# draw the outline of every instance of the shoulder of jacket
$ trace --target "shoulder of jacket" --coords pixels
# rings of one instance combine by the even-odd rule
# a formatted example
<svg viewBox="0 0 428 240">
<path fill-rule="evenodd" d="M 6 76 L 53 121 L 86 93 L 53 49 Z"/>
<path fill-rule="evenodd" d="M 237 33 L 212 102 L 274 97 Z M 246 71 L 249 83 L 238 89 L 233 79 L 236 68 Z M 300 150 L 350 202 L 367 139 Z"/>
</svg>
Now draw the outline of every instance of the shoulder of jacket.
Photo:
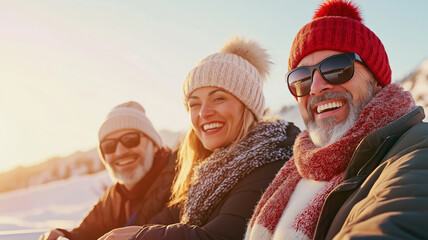
<svg viewBox="0 0 428 240">
<path fill-rule="evenodd" d="M 427 139 L 428 137 L 428 122 L 422 122 L 415 125 L 406 131 L 403 135 L 403 136 L 410 135 L 418 137 L 421 137 Z"/>
</svg>

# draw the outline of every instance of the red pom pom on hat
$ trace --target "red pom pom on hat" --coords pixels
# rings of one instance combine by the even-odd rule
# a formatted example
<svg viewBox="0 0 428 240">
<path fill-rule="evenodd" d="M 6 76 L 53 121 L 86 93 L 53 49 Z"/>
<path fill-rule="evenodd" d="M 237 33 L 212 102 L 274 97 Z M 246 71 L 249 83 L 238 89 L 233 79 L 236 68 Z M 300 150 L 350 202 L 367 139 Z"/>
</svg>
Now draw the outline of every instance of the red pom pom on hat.
<svg viewBox="0 0 428 240">
<path fill-rule="evenodd" d="M 321 17 L 332 16 L 338 16 L 351 18 L 356 20 L 362 23 L 362 19 L 358 7 L 351 2 L 336 0 L 332 0 L 334 1 L 329 1 L 319 6 L 312 19 L 316 19 Z"/>
<path fill-rule="evenodd" d="M 290 53 L 288 68 L 289 71 L 295 68 L 303 57 L 313 52 L 323 50 L 332 50 L 344 52 L 353 52 L 358 54 L 372 73 L 378 82 L 384 87 L 391 82 L 391 71 L 387 55 L 383 45 L 378 37 L 369 29 L 362 22 L 360 11 L 356 5 L 350 1 L 342 0 L 330 0 L 322 3 L 315 13 L 312 21 L 307 24 L 299 31 L 294 40 Z"/>
</svg>

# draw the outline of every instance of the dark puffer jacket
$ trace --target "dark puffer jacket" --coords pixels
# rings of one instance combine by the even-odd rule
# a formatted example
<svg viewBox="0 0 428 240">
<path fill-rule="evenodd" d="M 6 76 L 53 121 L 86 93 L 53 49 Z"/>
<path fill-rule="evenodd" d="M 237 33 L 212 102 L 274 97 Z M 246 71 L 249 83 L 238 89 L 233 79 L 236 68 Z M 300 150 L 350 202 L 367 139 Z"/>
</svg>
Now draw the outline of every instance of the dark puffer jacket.
<svg viewBox="0 0 428 240">
<path fill-rule="evenodd" d="M 422 108 L 419 107 L 404 116 L 367 136 L 360 144 L 354 154 L 346 173 L 344 181 L 331 192 L 325 202 L 319 219 L 314 239 L 428 239 L 428 123 L 421 123 L 425 116 Z"/>
<path fill-rule="evenodd" d="M 172 154 L 170 150 L 163 148 L 156 154 L 152 168 L 135 187 L 131 191 L 127 191 L 125 187 L 120 184 L 116 184 L 107 189 L 105 193 L 82 221 L 78 227 L 70 231 L 59 229 L 71 240 L 92 240 L 97 239 L 106 233 L 113 229 L 130 225 L 141 225 L 145 224 L 165 207 L 171 195 L 171 187 L 175 172 L 176 153 Z"/>
</svg>

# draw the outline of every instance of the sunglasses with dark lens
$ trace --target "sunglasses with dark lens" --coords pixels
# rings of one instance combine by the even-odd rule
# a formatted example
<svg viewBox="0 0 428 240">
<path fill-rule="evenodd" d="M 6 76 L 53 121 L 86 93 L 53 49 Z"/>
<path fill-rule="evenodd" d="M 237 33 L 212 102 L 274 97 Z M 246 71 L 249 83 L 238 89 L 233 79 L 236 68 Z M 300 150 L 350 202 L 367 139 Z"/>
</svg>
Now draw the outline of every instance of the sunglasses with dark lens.
<svg viewBox="0 0 428 240">
<path fill-rule="evenodd" d="M 138 146 L 140 143 L 141 136 L 144 134 L 137 132 L 132 132 L 123 135 L 118 138 L 113 138 L 104 140 L 100 142 L 100 148 L 104 154 L 110 154 L 115 152 L 118 142 L 119 142 L 124 146 L 127 148 L 132 148 Z"/>
<path fill-rule="evenodd" d="M 311 91 L 311 87 L 313 80 L 314 71 L 318 69 L 318 71 L 325 81 L 333 85 L 337 85 L 342 84 L 348 81 L 353 77 L 354 71 L 354 61 L 356 60 L 362 64 L 364 64 L 359 55 L 355 53 L 344 53 L 331 56 L 324 59 L 317 64 L 310 66 L 303 66 L 296 68 L 292 70 L 286 74 L 286 79 L 287 85 L 291 93 L 296 97 L 301 97 L 307 95 Z"/>
</svg>

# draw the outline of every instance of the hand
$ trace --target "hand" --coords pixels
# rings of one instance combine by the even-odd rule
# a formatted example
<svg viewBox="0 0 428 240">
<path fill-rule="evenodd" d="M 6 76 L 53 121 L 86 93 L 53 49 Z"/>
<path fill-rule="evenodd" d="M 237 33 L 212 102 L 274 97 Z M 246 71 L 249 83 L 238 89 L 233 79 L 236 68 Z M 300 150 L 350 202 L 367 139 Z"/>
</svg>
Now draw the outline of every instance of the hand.
<svg viewBox="0 0 428 240">
<path fill-rule="evenodd" d="M 114 229 L 100 237 L 98 240 L 116 240 L 121 239 L 119 240 L 125 239 L 129 239 L 136 234 L 141 227 L 142 226 L 128 226 L 130 227 L 126 227 Z"/>
<path fill-rule="evenodd" d="M 65 237 L 63 233 L 61 231 L 54 229 L 45 233 L 39 237 L 39 240 L 56 240 L 60 237 Z"/>
</svg>

